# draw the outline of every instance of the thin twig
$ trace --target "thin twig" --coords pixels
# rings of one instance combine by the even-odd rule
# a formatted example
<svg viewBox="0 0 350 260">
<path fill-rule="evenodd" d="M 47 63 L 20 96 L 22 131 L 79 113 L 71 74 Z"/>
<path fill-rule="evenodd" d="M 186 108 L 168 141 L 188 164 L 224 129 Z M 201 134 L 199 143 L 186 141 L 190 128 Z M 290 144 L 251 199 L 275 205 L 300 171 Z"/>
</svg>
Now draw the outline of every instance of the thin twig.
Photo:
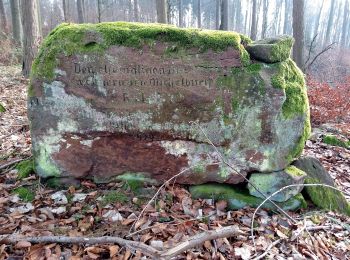
<svg viewBox="0 0 350 260">
<path fill-rule="evenodd" d="M 254 260 L 258 260 L 263 258 L 268 254 L 271 249 L 282 241 L 282 239 L 279 239 L 270 244 L 263 254 L 260 255 L 255 258 L 251 259 Z"/>
<path fill-rule="evenodd" d="M 10 162 L 0 165 L 0 170 L 1 170 L 8 167 L 20 162 L 28 159 L 32 157 L 30 155 L 30 157 L 19 159 L 14 160 Z"/>
<path fill-rule="evenodd" d="M 317 54 L 307 67 L 307 69 L 309 69 L 319 56 L 331 49 L 334 44 L 336 44 L 336 42 L 334 42 L 330 44 L 324 48 L 321 52 Z"/>
</svg>

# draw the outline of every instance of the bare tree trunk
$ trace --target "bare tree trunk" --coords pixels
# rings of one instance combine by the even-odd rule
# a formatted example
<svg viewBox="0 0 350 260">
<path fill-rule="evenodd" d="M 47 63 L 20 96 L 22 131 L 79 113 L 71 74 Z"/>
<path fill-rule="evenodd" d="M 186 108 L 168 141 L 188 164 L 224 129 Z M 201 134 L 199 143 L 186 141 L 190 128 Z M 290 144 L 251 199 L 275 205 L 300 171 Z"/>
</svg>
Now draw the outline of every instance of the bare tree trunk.
<svg viewBox="0 0 350 260">
<path fill-rule="evenodd" d="M 216 20 L 215 27 L 217 30 L 220 29 L 220 14 L 221 0 L 216 0 Z"/>
<path fill-rule="evenodd" d="M 295 43 L 293 49 L 293 57 L 295 61 L 300 68 L 303 68 L 303 60 L 304 38 L 304 0 L 293 0 L 293 36 L 295 39 Z"/>
<path fill-rule="evenodd" d="M 63 14 L 63 19 L 66 23 L 68 19 L 67 18 L 67 13 L 66 0 L 62 0 L 62 4 Z"/>
<path fill-rule="evenodd" d="M 8 32 L 7 21 L 4 7 L 3 0 L 0 0 L 0 19 L 1 27 L 0 29 L 5 33 L 7 33 Z"/>
<path fill-rule="evenodd" d="M 202 24 L 201 13 L 201 0 L 197 0 L 197 27 L 200 28 L 202 27 L 201 22 Z"/>
<path fill-rule="evenodd" d="M 334 15 L 335 9 L 335 5 L 336 1 L 334 0 L 332 1 L 331 2 L 331 7 L 330 11 L 329 16 L 327 27 L 327 31 L 326 32 L 324 44 L 326 45 L 329 44 L 330 39 L 331 35 L 331 31 L 333 26 Z"/>
<path fill-rule="evenodd" d="M 318 34 L 320 20 L 322 12 L 322 11 L 324 4 L 324 0 L 323 0 L 318 14 L 315 21 L 314 32 L 314 36 Z"/>
<path fill-rule="evenodd" d="M 284 34 L 289 34 L 290 32 L 290 18 L 291 2 L 293 0 L 285 0 L 284 18 L 283 33 Z"/>
<path fill-rule="evenodd" d="M 156 0 L 157 18 L 157 22 L 160 23 L 167 23 L 167 1 L 165 0 Z"/>
<path fill-rule="evenodd" d="M 341 45 L 345 47 L 346 41 L 347 28 L 349 27 L 349 1 L 347 0 L 344 7 L 343 20 L 342 26 L 341 41 Z"/>
<path fill-rule="evenodd" d="M 249 28 L 248 30 L 249 26 L 249 21 L 248 23 L 249 19 L 249 15 L 248 17 L 249 9 L 249 5 L 247 9 L 246 8 L 245 19 L 244 30 L 247 35 L 249 34 Z"/>
<path fill-rule="evenodd" d="M 239 31 L 237 32 L 242 32 L 242 21 L 243 23 L 242 10 L 241 2 L 240 0 L 236 0 L 235 10 L 234 10 L 236 14 L 235 15 L 235 26 L 234 30 Z"/>
<path fill-rule="evenodd" d="M 268 0 L 263 0 L 263 13 L 262 30 L 262 38 L 266 38 L 267 28 L 267 16 L 269 4 Z"/>
<path fill-rule="evenodd" d="M 82 0 L 77 0 L 77 5 L 78 19 L 78 23 L 84 23 L 83 9 L 82 6 Z M 99 7 L 100 0 L 98 0 L 98 5 Z M 99 23 L 100 21 L 100 14 L 99 16 Z"/>
<path fill-rule="evenodd" d="M 19 1 L 17 0 L 10 0 L 10 5 L 12 20 L 12 24 L 13 36 L 14 40 L 17 44 L 21 44 L 22 34 L 22 29 L 20 17 Z"/>
<path fill-rule="evenodd" d="M 250 37 L 253 41 L 256 40 L 257 34 L 257 0 L 253 0 L 252 15 L 251 28 Z"/>
<path fill-rule="evenodd" d="M 139 22 L 139 11 L 138 0 L 135 0 L 133 1 L 134 5 L 134 20 L 135 22 Z"/>
<path fill-rule="evenodd" d="M 22 23 L 24 36 L 23 39 L 23 53 L 22 72 L 25 77 L 29 76 L 32 64 L 34 58 L 37 53 L 41 37 L 40 34 L 37 1 L 35 0 L 21 0 L 22 16 Z"/>
<path fill-rule="evenodd" d="M 222 0 L 221 3 L 221 15 L 220 30 L 228 30 L 228 0 Z"/>
<path fill-rule="evenodd" d="M 180 27 L 183 27 L 183 9 L 182 0 L 178 0 L 178 9 L 179 13 L 178 20 L 179 18 L 178 22 L 178 26 Z"/>
</svg>

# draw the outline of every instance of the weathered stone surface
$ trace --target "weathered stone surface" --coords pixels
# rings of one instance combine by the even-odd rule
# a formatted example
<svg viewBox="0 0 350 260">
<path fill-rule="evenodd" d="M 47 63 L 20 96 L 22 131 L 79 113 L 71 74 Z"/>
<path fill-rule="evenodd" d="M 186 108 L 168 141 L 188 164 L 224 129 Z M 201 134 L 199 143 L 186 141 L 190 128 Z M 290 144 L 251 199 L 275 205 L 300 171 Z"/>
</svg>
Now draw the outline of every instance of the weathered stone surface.
<svg viewBox="0 0 350 260">
<path fill-rule="evenodd" d="M 260 61 L 270 63 L 281 62 L 288 59 L 290 56 L 291 50 L 294 42 L 293 38 L 287 35 L 272 38 L 268 38 L 256 41 L 247 45 L 247 50 L 251 56 L 253 58 Z"/>
<path fill-rule="evenodd" d="M 312 202 L 317 206 L 324 209 L 328 210 L 337 211 L 346 214 L 350 217 L 350 205 L 342 193 L 334 189 L 320 186 L 306 186 L 305 189 Z M 307 174 L 307 178 L 305 180 L 305 184 L 326 184 L 331 186 L 336 187 L 334 182 L 332 178 L 320 162 L 320 161 L 312 157 L 307 156 L 299 158 L 299 159 L 292 163 Z"/>
<path fill-rule="evenodd" d="M 228 209 L 233 210 L 237 210 L 246 207 L 251 207 L 255 208 L 259 206 L 264 200 L 260 198 L 250 195 L 247 190 L 223 184 L 202 184 L 204 185 L 191 186 L 189 189 L 191 194 L 194 199 L 205 199 L 226 200 L 228 204 Z M 302 208 L 306 208 L 306 203 L 302 195 L 300 194 L 295 196 L 284 202 L 276 202 L 276 204 L 285 210 L 296 210 Z M 275 206 L 270 202 L 268 201 L 262 205 L 262 208 L 268 209 L 277 210 Z"/>
<path fill-rule="evenodd" d="M 37 172 L 44 177 L 54 176 L 97 179 L 104 181 L 127 172 L 142 173 L 161 182 L 187 168 L 192 168 L 175 180 L 180 183 L 198 184 L 208 182 L 237 183 L 243 181 L 242 177 L 220 162 L 219 154 L 206 137 L 211 140 L 229 163 L 244 175 L 249 171 L 271 172 L 283 169 L 300 154 L 310 130 L 308 104 L 304 79 L 302 74 L 293 61 L 289 60 L 274 64 L 251 63 L 247 52 L 242 45 L 240 35 L 232 32 L 180 29 L 165 25 L 148 25 L 118 22 L 93 25 L 64 24 L 55 29 L 44 42 L 38 56 L 34 62 L 29 93 L 28 113 L 31 123 L 33 151 Z"/>
<path fill-rule="evenodd" d="M 265 199 L 266 197 L 271 195 L 275 192 L 286 186 L 294 184 L 303 184 L 307 174 L 300 170 L 294 166 L 288 166 L 287 168 L 281 171 L 274 172 L 268 173 L 254 173 L 250 176 L 248 185 L 249 193 L 254 196 Z M 292 197 L 300 193 L 304 186 L 297 186 L 285 189 L 272 197 L 271 199 L 278 202 L 283 202 L 288 200 Z M 262 192 L 265 196 L 261 195 Z M 258 190 L 261 192 L 260 194 Z"/>
</svg>

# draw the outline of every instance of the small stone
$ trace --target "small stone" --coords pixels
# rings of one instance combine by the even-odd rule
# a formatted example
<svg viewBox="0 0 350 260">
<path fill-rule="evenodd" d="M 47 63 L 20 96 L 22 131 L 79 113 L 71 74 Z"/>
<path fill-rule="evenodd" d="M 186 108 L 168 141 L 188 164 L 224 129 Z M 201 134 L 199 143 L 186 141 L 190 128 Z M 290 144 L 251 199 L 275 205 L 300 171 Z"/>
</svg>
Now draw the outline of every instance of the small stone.
<svg viewBox="0 0 350 260">
<path fill-rule="evenodd" d="M 64 205 L 68 203 L 68 200 L 66 196 L 65 196 L 63 191 L 59 191 L 51 195 L 51 199 L 53 199 L 55 204 L 62 205 Z"/>
<path fill-rule="evenodd" d="M 75 193 L 72 200 L 73 202 L 84 201 L 88 194 L 80 193 Z"/>
<path fill-rule="evenodd" d="M 279 202 L 283 202 L 300 193 L 303 188 L 302 184 L 303 184 L 306 177 L 305 173 L 294 166 L 289 166 L 284 170 L 275 172 L 267 173 L 254 173 L 250 176 L 248 186 L 249 191 L 250 195 L 258 197 L 264 199 L 279 190 L 286 186 L 290 185 L 295 184 L 300 186 L 291 187 L 283 190 L 277 194 L 270 199 Z M 265 196 L 261 195 L 262 192 Z"/>
<path fill-rule="evenodd" d="M 10 208 L 10 212 L 17 212 L 21 214 L 27 213 L 33 210 L 34 209 L 34 205 L 33 207 L 32 203 L 26 203 L 25 205 L 14 208 Z"/>
<path fill-rule="evenodd" d="M 53 208 L 52 207 L 51 212 L 58 215 L 66 212 L 67 211 L 65 206 L 62 206 L 57 208 Z"/>
<path fill-rule="evenodd" d="M 151 241 L 150 242 L 150 246 L 151 246 L 156 249 L 161 250 L 163 250 L 163 241 L 159 240 L 153 240 Z"/>
<path fill-rule="evenodd" d="M 103 216 L 103 218 L 105 218 L 111 220 L 113 222 L 122 221 L 124 219 L 118 211 L 114 210 L 110 210 L 106 212 Z"/>
</svg>

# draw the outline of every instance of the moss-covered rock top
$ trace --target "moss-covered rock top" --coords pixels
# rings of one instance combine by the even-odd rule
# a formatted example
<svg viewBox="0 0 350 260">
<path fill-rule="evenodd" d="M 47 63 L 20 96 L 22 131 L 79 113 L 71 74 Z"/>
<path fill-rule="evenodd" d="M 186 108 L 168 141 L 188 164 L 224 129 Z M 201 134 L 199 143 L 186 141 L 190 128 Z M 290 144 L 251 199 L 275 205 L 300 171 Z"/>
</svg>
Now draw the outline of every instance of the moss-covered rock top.
<svg viewBox="0 0 350 260">
<path fill-rule="evenodd" d="M 201 52 L 208 50 L 219 51 L 232 47 L 240 51 L 242 63 L 247 64 L 249 61 L 249 55 L 241 44 L 249 42 L 249 38 L 245 37 L 243 39 L 239 33 L 233 32 L 209 30 L 189 29 L 178 28 L 174 26 L 162 24 L 151 24 L 120 22 L 106 22 L 97 24 L 73 24 L 63 23 L 54 29 L 45 39 L 40 49 L 38 56 L 33 64 L 32 71 L 32 77 L 37 76 L 52 79 L 54 75 L 54 69 L 57 64 L 57 56 L 62 54 L 68 56 L 73 54 L 99 52 L 104 50 L 113 45 L 120 45 L 129 47 L 140 48 L 145 44 L 151 45 L 158 41 L 174 43 L 171 49 L 184 48 L 196 48 Z"/>
</svg>

